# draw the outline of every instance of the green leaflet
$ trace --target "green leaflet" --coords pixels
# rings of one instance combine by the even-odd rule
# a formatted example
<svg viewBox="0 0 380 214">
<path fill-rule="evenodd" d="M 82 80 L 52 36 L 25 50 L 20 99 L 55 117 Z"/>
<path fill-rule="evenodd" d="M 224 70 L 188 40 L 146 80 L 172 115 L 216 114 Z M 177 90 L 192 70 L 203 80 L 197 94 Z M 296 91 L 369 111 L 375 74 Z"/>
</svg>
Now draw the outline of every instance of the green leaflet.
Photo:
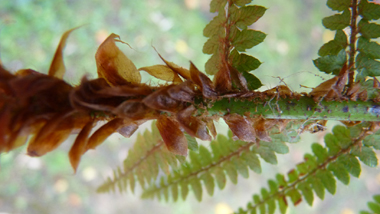
<svg viewBox="0 0 380 214">
<path fill-rule="evenodd" d="M 365 55 L 361 53 L 356 57 L 356 62 L 357 68 L 361 73 L 361 75 L 366 76 L 380 76 L 380 62 L 377 60 L 372 59 Z"/>
<path fill-rule="evenodd" d="M 369 39 L 373 38 L 377 38 L 380 37 L 380 25 L 379 25 L 375 23 L 369 23 L 368 20 L 362 19 L 359 23 L 358 25 L 360 34 L 365 38 Z"/>
<path fill-rule="evenodd" d="M 347 40 L 347 36 L 344 32 L 343 30 L 337 30 L 334 40 L 332 40 L 328 42 L 322 46 L 321 47 L 318 52 L 318 55 L 324 57 L 322 56 L 333 55 L 338 55 L 338 54 L 342 49 L 346 49 L 347 45 L 348 45 Z"/>
<path fill-rule="evenodd" d="M 246 28 L 254 23 L 263 16 L 266 10 L 266 8 L 261 6 L 255 6 L 257 5 L 253 6 L 247 6 L 239 8 L 233 5 L 230 9 L 231 17 L 231 21 L 236 23 L 236 25 L 239 29 L 243 30 L 248 29 Z"/>
<path fill-rule="evenodd" d="M 187 140 L 188 145 L 188 149 L 194 151 L 198 151 L 198 144 L 195 138 L 191 136 L 186 133 L 185 132 L 185 136 Z"/>
<path fill-rule="evenodd" d="M 328 55 L 320 57 L 313 61 L 314 64 L 319 70 L 329 74 L 330 73 L 335 74 L 333 75 L 338 75 L 344 64 L 346 63 L 347 57 L 346 53 L 344 49 L 343 49 L 336 55 Z"/>
<path fill-rule="evenodd" d="M 380 19 L 380 5 L 372 3 L 368 3 L 368 0 L 361 0 L 359 4 L 359 14 L 365 19 L 369 20 L 373 20 Z"/>
<path fill-rule="evenodd" d="M 371 42 L 368 40 L 362 37 L 361 36 L 358 40 L 358 49 L 359 51 L 367 56 L 372 59 L 380 59 L 380 45 L 376 42 Z"/>
<path fill-rule="evenodd" d="M 248 72 L 256 69 L 260 66 L 261 62 L 255 58 L 238 52 L 243 52 L 259 44 L 265 39 L 266 35 L 264 33 L 247 28 L 254 23 L 264 15 L 266 8 L 254 5 L 245 5 L 251 2 L 250 0 L 237 0 L 233 1 L 219 0 L 213 0 L 210 4 L 210 12 L 218 12 L 218 15 L 213 18 L 206 26 L 203 32 L 203 35 L 209 38 L 203 46 L 203 52 L 212 55 L 205 65 L 206 73 L 210 75 L 215 75 L 225 64 L 225 59 L 229 59 L 227 63 L 231 65 L 239 71 L 243 73 L 243 77 L 246 78 L 248 90 L 254 90 L 259 88 L 263 85 L 258 78 Z M 226 13 L 228 10 L 228 16 Z"/>
<path fill-rule="evenodd" d="M 333 128 L 333 132 L 325 136 L 325 141 L 326 147 L 316 143 L 311 145 L 314 155 L 309 154 L 305 154 L 303 163 L 297 164 L 296 168 L 288 172 L 286 181 L 284 174 L 276 174 L 276 180 L 268 180 L 269 190 L 261 190 L 261 199 L 257 194 L 253 198 L 253 202 L 248 203 L 246 210 L 241 210 L 242 212 L 251 211 L 254 213 L 257 209 L 262 210 L 264 205 L 269 208 L 274 199 L 278 201 L 280 212 L 285 213 L 287 206 L 286 197 L 289 197 L 293 204 L 296 205 L 301 202 L 303 197 L 309 205 L 313 205 L 314 194 L 322 200 L 325 198 L 325 189 L 331 194 L 335 194 L 337 186 L 336 179 L 347 185 L 350 180 L 349 173 L 356 177 L 360 176 L 360 165 L 357 156 L 364 162 L 373 166 L 377 165 L 377 160 L 372 148 L 361 146 L 362 138 L 357 138 L 362 136 L 363 130 L 367 130 L 371 123 L 364 123 L 357 127 L 352 127 L 348 128 L 338 125 Z M 380 201 L 380 195 L 377 199 Z M 272 208 L 271 213 L 274 212 Z"/>
<path fill-rule="evenodd" d="M 376 213 L 380 213 L 380 195 L 375 195 L 373 196 L 374 202 L 371 201 L 367 203 L 368 208 L 373 212 L 361 211 L 360 214 L 365 214 L 369 213 L 367 214 Z"/>
<path fill-rule="evenodd" d="M 235 46 L 236 50 L 239 51 L 244 51 L 247 49 L 249 49 L 263 42 L 266 36 L 266 34 L 260 31 L 259 31 L 247 29 L 240 31 L 236 31 L 236 35 L 232 40 L 232 45 Z"/>
<path fill-rule="evenodd" d="M 324 18 L 323 17 L 322 23 L 327 29 L 334 30 L 341 30 L 348 26 L 349 26 L 351 17 L 350 12 L 348 9 L 345 9 L 342 14 L 337 14 Z"/>
<path fill-rule="evenodd" d="M 348 9 L 351 4 L 351 0 L 328 0 L 326 4 L 327 4 L 327 6 L 334 10 L 341 11 Z"/>
<path fill-rule="evenodd" d="M 252 91 L 261 87 L 262 86 L 263 86 L 261 82 L 256 76 L 252 74 L 247 72 L 243 72 L 243 77 L 246 79 L 247 83 L 248 89 Z"/>
</svg>

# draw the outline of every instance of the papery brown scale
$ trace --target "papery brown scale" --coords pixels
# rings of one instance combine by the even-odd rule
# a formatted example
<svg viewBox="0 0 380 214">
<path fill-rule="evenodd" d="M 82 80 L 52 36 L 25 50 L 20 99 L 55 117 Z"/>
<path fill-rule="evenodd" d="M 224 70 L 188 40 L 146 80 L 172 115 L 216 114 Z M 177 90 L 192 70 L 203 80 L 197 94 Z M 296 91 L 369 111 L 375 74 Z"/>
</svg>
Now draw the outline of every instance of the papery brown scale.
<svg viewBox="0 0 380 214">
<path fill-rule="evenodd" d="M 94 149 L 106 140 L 112 133 L 116 132 L 119 128 L 123 126 L 124 123 L 124 119 L 120 118 L 116 118 L 108 122 L 93 133 L 89 139 L 85 150 L 87 151 L 90 149 Z"/>
<path fill-rule="evenodd" d="M 321 98 L 324 98 L 330 92 L 331 92 L 328 97 L 334 96 L 332 95 L 336 93 L 333 90 L 332 92 L 332 87 L 336 84 L 339 78 L 339 77 L 336 76 L 322 83 L 313 89 L 309 94 L 309 95 L 313 97 L 314 101 L 318 102 L 317 101 Z"/>
<path fill-rule="evenodd" d="M 169 118 L 163 115 L 161 115 L 158 119 L 156 125 L 166 146 L 170 152 L 171 152 L 178 155 L 187 156 L 187 151 L 188 147 L 187 144 L 187 140 L 183 132 L 179 129 L 180 125 L 176 121 Z"/>
<path fill-rule="evenodd" d="M 268 134 L 266 127 L 266 119 L 265 119 L 261 117 L 259 118 L 253 118 L 249 119 L 253 125 L 254 130 L 255 134 L 258 139 L 263 141 L 270 142 L 271 140 L 270 136 Z M 268 123 L 267 126 L 269 127 L 271 127 L 275 124 L 272 124 Z"/>
<path fill-rule="evenodd" d="M 184 109 L 177 113 L 177 120 L 180 124 L 183 129 L 190 135 L 194 137 L 196 137 L 202 140 L 209 141 L 211 140 L 211 136 L 208 133 L 207 127 L 205 122 L 204 122 L 198 117 L 193 116 L 197 109 L 192 105 Z"/>
<path fill-rule="evenodd" d="M 380 83 L 376 77 L 373 77 L 373 87 L 379 89 L 380 89 Z"/>
<path fill-rule="evenodd" d="M 356 101 L 358 96 L 359 91 L 361 87 L 361 86 L 360 82 L 357 82 L 353 84 L 347 91 L 346 96 L 348 96 L 350 100 Z"/>
<path fill-rule="evenodd" d="M 243 141 L 250 142 L 256 142 L 256 138 L 254 130 L 250 122 L 245 118 L 237 114 L 230 114 L 223 116 L 223 118 L 231 130 L 234 135 L 236 141 L 236 138 Z"/>
<path fill-rule="evenodd" d="M 11 117 L 10 107 L 7 105 L 4 106 L 3 106 L 0 112 L 0 152 L 2 152 L 8 145 L 7 146 L 9 135 L 10 135 L 9 131 L 9 125 L 11 118 Z"/>
<path fill-rule="evenodd" d="M 166 65 L 152 65 L 154 66 L 149 66 L 140 68 L 138 69 L 139 71 L 143 70 L 155 77 L 162 80 L 172 82 L 175 84 L 179 84 L 179 83 L 183 82 L 176 72 Z"/>
<path fill-rule="evenodd" d="M 66 45 L 66 41 L 71 32 L 78 28 L 79 27 L 68 30 L 62 36 L 54 56 L 53 58 L 48 72 L 49 76 L 52 76 L 62 79 L 66 71 L 63 59 L 63 51 Z"/>
<path fill-rule="evenodd" d="M 9 81 L 9 85 L 12 89 L 13 93 L 14 96 L 20 98 L 26 98 L 35 95 L 41 91 L 48 89 L 59 83 L 62 80 L 42 74 L 30 74 L 23 76 L 19 76 Z"/>
<path fill-rule="evenodd" d="M 201 88 L 202 93 L 204 97 L 209 98 L 216 98 L 217 94 L 218 95 L 216 91 L 214 90 L 212 81 L 204 74 L 198 70 L 192 62 L 190 62 L 190 70 L 191 80 Z"/>
<path fill-rule="evenodd" d="M 229 71 L 227 66 L 222 66 L 216 74 L 215 74 L 214 78 L 214 82 L 215 90 L 222 94 L 233 91 L 232 90 L 232 79 Z"/>
<path fill-rule="evenodd" d="M 140 83 L 142 77 L 136 67 L 130 59 L 124 55 L 124 53 L 115 45 L 116 38 L 121 38 L 115 34 L 111 34 L 99 47 L 97 51 L 95 56 L 97 68 L 98 75 L 106 80 L 108 84 L 113 86 L 118 85 L 122 85 L 130 83 Z"/>
<path fill-rule="evenodd" d="M 190 72 L 189 70 L 179 66 L 173 63 L 166 60 L 156 51 L 159 56 L 165 63 L 168 67 L 176 73 L 181 76 L 185 79 L 187 80 L 191 80 Z"/>
<path fill-rule="evenodd" d="M 175 112 L 179 111 L 182 107 L 182 102 L 174 99 L 169 95 L 168 90 L 172 87 L 174 87 L 174 85 L 169 85 L 171 86 L 164 86 L 146 97 L 146 98 L 143 99 L 143 103 L 150 108 L 162 111 Z"/>
<path fill-rule="evenodd" d="M 140 100 L 127 100 L 121 104 L 111 112 L 120 117 L 125 117 L 129 118 L 133 120 L 150 119 L 156 119 L 159 115 L 159 111 L 152 109 L 147 106 Z"/>
<path fill-rule="evenodd" d="M 123 136 L 123 137 L 128 138 L 138 129 L 139 125 L 138 125 L 139 123 L 136 124 L 135 122 L 130 122 L 126 123 L 116 131 Z"/>
<path fill-rule="evenodd" d="M 105 80 L 101 78 L 89 81 L 84 78 L 80 86 L 73 90 L 70 95 L 70 101 L 72 106 L 77 109 L 86 110 L 110 111 L 114 110 L 116 106 L 120 105 L 123 101 L 122 97 L 109 96 L 99 95 L 97 92 L 109 87 Z"/>
<path fill-rule="evenodd" d="M 215 138 L 217 134 L 213 119 L 207 118 L 205 118 L 206 122 L 206 125 L 211 134 L 212 134 L 213 138 Z"/>
<path fill-rule="evenodd" d="M 151 86 L 140 84 L 142 85 L 124 85 L 104 88 L 96 92 L 98 95 L 107 97 L 111 96 L 124 97 L 145 96 L 146 96 L 152 93 L 154 88 L 150 87 Z"/>
<path fill-rule="evenodd" d="M 29 156 L 38 157 L 43 155 L 55 149 L 63 142 L 68 138 L 72 131 L 73 127 L 72 121 L 68 118 L 64 119 L 66 120 L 61 120 L 58 125 L 53 124 L 48 122 L 43 126 L 36 136 L 34 136 L 29 144 L 27 149 L 27 153 Z M 48 125 L 50 124 L 55 127 L 55 129 L 47 134 L 43 133 L 43 130 L 48 130 L 47 125 Z"/>
<path fill-rule="evenodd" d="M 367 91 L 368 90 L 364 89 L 360 91 L 358 95 L 359 100 L 363 101 L 367 101 L 368 100 L 368 96 Z"/>
<path fill-rule="evenodd" d="M 229 64 L 227 64 L 227 68 L 230 74 L 232 82 L 239 91 L 246 92 L 248 91 L 247 82 L 245 78 L 243 76 L 238 70 Z"/>
<path fill-rule="evenodd" d="M 186 81 L 182 83 L 169 88 L 167 91 L 170 97 L 174 99 L 179 101 L 188 102 L 192 103 L 194 101 L 194 97 L 200 93 L 196 91 L 194 85 L 191 81 Z"/>
<path fill-rule="evenodd" d="M 85 125 L 79 133 L 74 142 L 69 152 L 69 157 L 70 163 L 74 171 L 75 174 L 80 161 L 82 155 L 84 154 L 88 140 L 88 137 L 94 125 L 94 123 L 92 120 Z"/>
</svg>

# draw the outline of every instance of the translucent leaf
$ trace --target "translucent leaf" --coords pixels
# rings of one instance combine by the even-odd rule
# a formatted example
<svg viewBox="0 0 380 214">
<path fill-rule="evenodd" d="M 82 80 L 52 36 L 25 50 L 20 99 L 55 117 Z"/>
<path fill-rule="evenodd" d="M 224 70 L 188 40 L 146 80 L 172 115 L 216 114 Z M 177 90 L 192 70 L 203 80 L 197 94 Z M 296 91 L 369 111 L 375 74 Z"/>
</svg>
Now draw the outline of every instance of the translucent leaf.
<svg viewBox="0 0 380 214">
<path fill-rule="evenodd" d="M 281 189 L 287 186 L 287 183 L 285 179 L 284 175 L 280 174 L 276 174 L 276 180 L 279 188 Z"/>
<path fill-rule="evenodd" d="M 223 37 L 225 33 L 224 32 L 224 24 L 226 20 L 224 13 L 220 13 L 212 19 L 206 26 L 203 31 L 203 35 L 206 37 L 210 37 L 214 35 L 219 35 L 217 36 Z"/>
<path fill-rule="evenodd" d="M 241 159 L 244 160 L 249 167 L 250 169 L 259 174 L 261 173 L 261 166 L 260 161 L 256 154 L 254 154 L 251 152 L 245 152 L 241 155 Z"/>
<path fill-rule="evenodd" d="M 344 155 L 339 157 L 337 160 L 339 164 L 343 165 L 346 170 L 352 175 L 355 177 L 359 177 L 360 175 L 361 169 L 360 164 L 356 157 L 352 155 L 348 154 L 349 155 Z"/>
<path fill-rule="evenodd" d="M 238 158 L 234 158 L 232 161 L 235 166 L 236 169 L 238 173 L 244 177 L 244 178 L 248 178 L 249 176 L 249 174 L 247 166 L 244 161 Z"/>
<path fill-rule="evenodd" d="M 313 145 L 312 143 L 312 150 L 313 152 L 316 156 L 319 163 L 323 163 L 328 157 L 328 154 L 325 148 L 319 144 L 318 143 L 314 143 Z"/>
<path fill-rule="evenodd" d="M 323 171 L 319 171 L 316 175 L 321 181 L 325 188 L 333 195 L 335 194 L 336 190 L 336 179 L 335 181 L 334 177 L 330 171 L 326 170 L 321 170 Z"/>
<path fill-rule="evenodd" d="M 321 71 L 322 71 L 329 74 L 329 73 L 333 73 L 334 75 L 338 75 L 342 68 L 345 64 L 347 59 L 346 58 L 346 53 L 344 49 L 337 54 L 339 55 L 329 55 L 317 58 L 316 60 L 313 60 L 314 65 Z"/>
<path fill-rule="evenodd" d="M 370 3 L 369 4 L 367 0 L 361 0 L 359 4 L 359 13 L 364 19 L 371 20 L 375 20 L 380 18 L 380 5 L 378 4 Z"/>
<path fill-rule="evenodd" d="M 249 49 L 261 43 L 265 39 L 266 35 L 265 33 L 259 31 L 246 29 L 246 30 L 241 31 L 237 31 L 236 37 L 232 39 L 232 45 L 235 46 L 236 50 L 239 51 L 244 51 L 247 49 Z"/>
<path fill-rule="evenodd" d="M 348 9 L 345 9 L 342 14 L 337 14 L 324 18 L 323 17 L 322 23 L 325 27 L 331 30 L 341 30 L 349 26 L 351 17 L 350 12 Z"/>
<path fill-rule="evenodd" d="M 171 191 L 173 200 L 175 203 L 178 199 L 178 185 L 174 184 L 175 185 L 171 185 L 171 187 L 172 193 Z"/>
<path fill-rule="evenodd" d="M 197 178 L 195 178 L 190 180 L 190 184 L 194 193 L 194 194 L 198 201 L 201 201 L 202 199 L 202 187 L 199 179 Z"/>
<path fill-rule="evenodd" d="M 192 169 L 192 171 L 196 171 L 201 169 L 202 167 L 200 160 L 202 158 L 195 152 L 191 151 L 189 152 L 190 162 L 191 162 L 190 166 Z"/>
<path fill-rule="evenodd" d="M 368 39 L 372 38 L 376 38 L 380 37 L 380 25 L 379 25 L 375 23 L 369 23 L 368 20 L 366 20 L 362 19 L 359 23 L 358 25 L 359 29 L 359 31 L 363 37 Z"/>
<path fill-rule="evenodd" d="M 205 146 L 201 145 L 199 149 L 199 151 L 200 161 L 203 166 L 206 166 L 212 164 L 212 157 L 210 152 Z"/>
<path fill-rule="evenodd" d="M 348 172 L 343 165 L 337 162 L 334 162 L 330 164 L 329 163 L 328 170 L 332 171 L 332 172 L 337 179 L 343 183 L 343 184 L 348 185 L 350 180 L 350 177 Z"/>
<path fill-rule="evenodd" d="M 176 72 L 175 72 L 170 68 L 166 65 L 152 65 L 154 66 L 149 66 L 140 68 L 138 69 L 139 71 L 143 70 L 155 77 L 162 80 L 171 82 L 176 83 L 181 83 L 182 81 L 181 79 Z"/>
<path fill-rule="evenodd" d="M 243 30 L 254 23 L 263 16 L 266 10 L 266 8 L 259 6 L 253 5 L 255 6 L 246 6 L 238 8 L 233 6 L 230 8 L 237 8 L 233 10 L 235 11 L 231 11 L 231 18 L 236 24 L 238 28 Z"/>
<path fill-rule="evenodd" d="M 217 52 L 219 48 L 219 35 L 214 35 L 208 39 L 205 43 L 203 47 L 202 52 L 206 54 L 213 54 Z"/>
<path fill-rule="evenodd" d="M 261 157 L 262 158 L 267 162 L 271 164 L 277 164 L 277 158 L 275 154 L 270 148 L 262 146 L 260 146 L 257 150 L 258 153 Z"/>
<path fill-rule="evenodd" d="M 351 0 L 328 0 L 327 2 L 327 6 L 334 10 L 341 11 L 346 10 L 350 7 L 351 3 Z"/>
<path fill-rule="evenodd" d="M 49 76 L 53 76 L 58 78 L 62 80 L 66 70 L 63 59 L 63 51 L 66 45 L 66 41 L 70 33 L 78 28 L 77 26 L 76 28 L 74 28 L 65 32 L 62 36 L 52 61 L 48 72 Z"/>
<path fill-rule="evenodd" d="M 314 196 L 313 193 L 312 189 L 309 185 L 308 183 L 301 183 L 297 186 L 297 190 L 298 189 L 301 191 L 302 195 L 305 199 L 307 203 L 311 206 L 313 205 Z"/>
<path fill-rule="evenodd" d="M 214 53 L 206 63 L 205 66 L 206 73 L 209 75 L 215 75 L 219 70 L 220 61 L 221 61 L 220 57 L 218 53 L 215 54 Z"/>
<path fill-rule="evenodd" d="M 187 140 L 188 148 L 190 150 L 197 152 L 198 150 L 198 144 L 195 138 L 186 133 L 184 133 L 185 136 Z"/>
<path fill-rule="evenodd" d="M 207 191 L 210 196 L 213 196 L 215 186 L 214 179 L 209 172 L 205 172 L 200 178 L 203 180 L 204 186 L 205 186 Z"/>
<path fill-rule="evenodd" d="M 189 190 L 187 181 L 182 181 L 180 182 L 181 192 L 181 196 L 183 200 L 186 200 L 186 198 L 188 194 Z"/>
<path fill-rule="evenodd" d="M 186 156 L 187 154 L 187 140 L 183 133 L 179 128 L 179 124 L 173 120 L 163 115 L 161 115 L 157 121 L 156 125 L 161 135 L 163 140 L 167 146 L 168 150 L 175 154 Z"/>
<path fill-rule="evenodd" d="M 219 189 L 223 189 L 225 187 L 226 183 L 226 176 L 224 172 L 221 168 L 218 167 L 216 168 L 211 172 L 214 174 L 216 182 L 219 188 Z"/>
<path fill-rule="evenodd" d="M 260 142 L 260 147 L 261 145 L 269 147 L 270 149 L 279 154 L 287 154 L 289 151 L 289 149 L 287 145 L 283 142 L 276 140 L 271 141 L 273 142 Z"/>
<path fill-rule="evenodd" d="M 250 0 L 232 0 L 232 2 L 238 6 L 243 6 L 250 3 L 252 1 Z"/>
<path fill-rule="evenodd" d="M 226 162 L 225 164 L 224 162 L 223 168 L 231 181 L 233 184 L 237 184 L 237 180 L 238 174 L 234 164 L 233 164 L 230 162 Z"/>
<path fill-rule="evenodd" d="M 366 54 L 366 56 L 367 56 L 373 59 L 380 59 L 380 45 L 376 42 L 371 42 L 366 39 L 362 37 L 361 36 L 358 40 L 358 48 L 360 52 Z"/>
<path fill-rule="evenodd" d="M 116 46 L 115 41 L 121 42 L 120 40 L 116 40 L 119 36 L 115 34 L 111 34 L 99 47 L 97 51 L 95 56 L 97 68 L 98 75 L 103 78 L 111 85 L 121 85 L 129 83 L 140 83 L 141 79 L 141 75 L 131 60 L 125 56 L 123 52 Z"/>
<path fill-rule="evenodd" d="M 213 13 L 223 9 L 227 2 L 227 0 L 212 0 L 210 3 L 210 12 Z"/>
</svg>

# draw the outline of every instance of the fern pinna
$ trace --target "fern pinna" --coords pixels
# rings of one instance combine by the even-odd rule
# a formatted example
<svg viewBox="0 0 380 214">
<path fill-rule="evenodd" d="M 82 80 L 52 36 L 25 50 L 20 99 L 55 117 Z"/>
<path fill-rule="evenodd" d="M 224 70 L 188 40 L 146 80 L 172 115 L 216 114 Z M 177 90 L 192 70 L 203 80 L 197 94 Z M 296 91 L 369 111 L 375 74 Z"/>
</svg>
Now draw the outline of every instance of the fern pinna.
<svg viewBox="0 0 380 214">
<path fill-rule="evenodd" d="M 322 200 L 326 190 L 333 195 L 336 191 L 336 179 L 347 185 L 351 176 L 359 177 L 361 171 L 359 160 L 371 167 L 377 166 L 378 162 L 374 150 L 379 148 L 380 83 L 376 78 L 380 73 L 380 46 L 374 39 L 380 37 L 380 25 L 374 22 L 380 18 L 380 5 L 364 0 L 327 0 L 327 6 L 339 13 L 322 19 L 322 24 L 328 29 L 336 31 L 334 39 L 323 45 L 318 52 L 319 57 L 313 61 L 317 69 L 334 76 L 316 87 L 309 93 L 292 91 L 284 84 L 265 91 L 257 91 L 263 84 L 252 72 L 262 64 L 258 59 L 243 52 L 265 41 L 266 34 L 252 29 L 251 25 L 263 16 L 267 9 L 261 6 L 250 5 L 251 0 L 211 0 L 210 11 L 217 14 L 205 28 L 203 33 L 208 39 L 203 48 L 203 53 L 212 55 L 206 64 L 206 73 L 214 76 L 212 80 L 191 62 L 188 70 L 166 60 L 159 54 L 165 64 L 137 68 L 131 60 L 116 46 L 116 42 L 123 43 L 118 35 L 112 34 L 101 44 L 95 55 L 97 70 L 99 78 L 91 80 L 84 77 L 79 85 L 73 86 L 62 80 L 65 70 L 62 54 L 67 38 L 74 29 L 64 32 L 47 75 L 28 69 L 22 69 L 13 74 L 0 65 L 0 125 L 0 151 L 8 152 L 28 142 L 27 152 L 31 156 L 41 156 L 54 150 L 73 133 L 78 133 L 69 153 L 70 162 L 75 172 L 82 156 L 90 149 L 95 149 L 112 133 L 117 132 L 126 137 L 130 137 L 140 125 L 150 120 L 155 120 L 151 130 L 138 135 L 137 141 L 125 160 L 123 166 L 116 169 L 112 178 L 108 178 L 99 188 L 99 192 L 134 190 L 137 182 L 143 190 L 143 198 L 186 199 L 191 188 L 197 200 L 202 201 L 203 186 L 209 195 L 213 195 L 215 188 L 223 189 L 228 179 L 236 185 L 239 175 L 247 179 L 250 170 L 261 174 L 260 159 L 272 164 L 277 164 L 276 154 L 287 154 L 289 149 L 286 143 L 298 143 L 300 134 L 306 131 L 317 132 L 324 130 L 327 120 L 340 120 L 345 126 L 335 126 L 332 133 L 324 136 L 325 147 L 317 143 L 312 145 L 312 154 L 305 154 L 303 161 L 286 175 L 280 174 L 268 181 L 269 189 L 263 188 L 260 194 L 255 194 L 246 207 L 238 209 L 237 213 L 273 213 L 278 209 L 285 214 L 289 199 L 295 206 L 304 200 L 312 206 L 314 194 Z M 141 82 L 141 71 L 167 82 L 163 85 L 153 86 Z M 223 119 L 231 130 L 228 136 L 218 135 L 213 122 Z M 208 146 L 198 145 L 196 138 L 211 142 Z M 107 121 L 99 129 L 93 130 L 98 121 Z M 370 210 L 376 210 L 377 203 L 370 203 Z"/>
</svg>

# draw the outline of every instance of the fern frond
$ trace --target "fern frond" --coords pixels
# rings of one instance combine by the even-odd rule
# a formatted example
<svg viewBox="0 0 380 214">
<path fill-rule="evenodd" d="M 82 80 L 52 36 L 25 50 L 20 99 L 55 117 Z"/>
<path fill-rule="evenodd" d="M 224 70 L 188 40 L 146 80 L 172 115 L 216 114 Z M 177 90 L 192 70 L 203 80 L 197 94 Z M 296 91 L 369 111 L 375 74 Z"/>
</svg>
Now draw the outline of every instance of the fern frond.
<svg viewBox="0 0 380 214">
<path fill-rule="evenodd" d="M 248 29 L 248 27 L 254 23 L 264 15 L 266 8 L 255 5 L 245 5 L 252 1 L 225 1 L 213 0 L 210 5 L 210 12 L 219 12 L 210 23 L 204 28 L 203 35 L 209 38 L 203 46 L 203 52 L 212 55 L 205 65 L 206 73 L 211 75 L 215 75 L 216 85 L 217 89 L 225 92 L 230 91 L 234 87 L 239 90 L 253 90 L 262 86 L 260 80 L 255 76 L 249 72 L 256 69 L 260 66 L 261 62 L 254 57 L 243 53 L 245 51 L 261 43 L 265 39 L 266 34 L 256 30 Z M 247 81 L 240 81 L 244 79 Z"/>
<path fill-rule="evenodd" d="M 179 167 L 177 158 L 181 158 L 168 151 L 154 123 L 152 125 L 152 131 L 146 130 L 143 135 L 139 134 L 133 148 L 129 150 L 127 158 L 125 159 L 122 167 L 119 167 L 113 171 L 113 178 L 109 178 L 98 188 L 97 192 L 114 192 L 117 187 L 120 192 L 127 191 L 128 183 L 132 192 L 134 192 L 136 180 L 142 188 L 154 181 L 158 176 L 160 169 L 166 174 L 170 174 L 170 167 L 175 168 Z"/>
<path fill-rule="evenodd" d="M 183 199 L 186 199 L 190 186 L 196 196 L 197 200 L 201 201 L 203 192 L 202 186 L 204 186 L 208 194 L 212 196 L 216 185 L 220 190 L 225 187 L 227 179 L 236 184 L 238 181 L 238 174 L 247 179 L 249 175 L 249 169 L 257 173 L 261 173 L 261 168 L 259 156 L 265 161 L 271 164 L 277 164 L 277 159 L 275 153 L 282 154 L 288 153 L 288 148 L 284 142 L 295 142 L 299 139 L 295 128 L 299 128 L 299 123 L 295 123 L 289 122 L 284 130 L 280 131 L 278 127 L 271 129 L 270 133 L 272 137 L 272 142 L 266 142 L 262 141 L 258 144 L 254 142 L 247 142 L 239 140 L 234 141 L 231 131 L 228 138 L 222 135 L 218 135 L 216 140 L 210 142 L 211 151 L 201 144 L 198 152 L 190 151 L 189 156 L 190 160 L 183 164 L 176 170 L 165 178 L 161 177 L 159 184 L 153 184 L 142 193 L 142 198 L 164 198 L 168 201 L 167 192 L 171 192 L 174 202 L 178 199 L 180 190 Z"/>
<path fill-rule="evenodd" d="M 277 201 L 279 210 L 283 213 L 285 213 L 288 205 L 287 198 L 295 205 L 299 204 L 303 197 L 311 207 L 314 199 L 313 190 L 319 198 L 323 200 L 325 195 L 325 189 L 331 194 L 335 194 L 336 190 L 336 180 L 341 181 L 345 186 L 349 184 L 350 174 L 355 177 L 359 177 L 361 170 L 359 160 L 365 164 L 372 167 L 377 166 L 377 159 L 373 150 L 379 143 L 373 140 L 370 134 L 374 131 L 378 129 L 377 124 L 373 123 L 372 124 L 366 123 L 351 128 L 347 128 L 343 126 L 334 126 L 332 134 L 325 135 L 325 143 L 326 147 L 316 143 L 312 144 L 312 150 L 313 154 L 304 154 L 305 161 L 299 164 L 287 174 L 287 180 L 283 174 L 277 174 L 276 179 L 268 181 L 269 189 L 262 189 L 261 194 L 255 194 L 253 197 L 253 202 L 250 202 L 245 209 L 241 208 L 235 213 L 255 213 L 259 210 L 262 213 L 274 213 Z"/>
<path fill-rule="evenodd" d="M 367 214 L 380 213 L 380 195 L 374 195 L 373 197 L 374 201 L 372 203 L 372 201 L 367 203 L 368 208 L 372 211 L 368 212 L 370 211 L 361 211 L 360 214 Z"/>
</svg>

